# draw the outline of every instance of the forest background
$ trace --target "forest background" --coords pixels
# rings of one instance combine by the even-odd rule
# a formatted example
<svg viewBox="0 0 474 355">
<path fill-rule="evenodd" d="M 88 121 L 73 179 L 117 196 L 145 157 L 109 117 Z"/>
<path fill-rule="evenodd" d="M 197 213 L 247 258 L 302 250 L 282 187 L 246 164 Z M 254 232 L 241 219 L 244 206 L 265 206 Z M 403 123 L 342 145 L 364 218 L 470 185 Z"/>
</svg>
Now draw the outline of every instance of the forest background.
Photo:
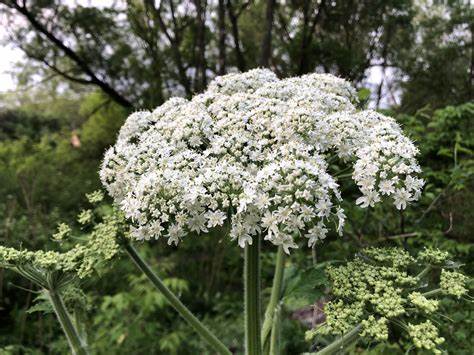
<svg viewBox="0 0 474 355">
<path fill-rule="evenodd" d="M 154 108 L 172 96 L 189 97 L 202 91 L 215 75 L 267 66 L 281 78 L 313 72 L 328 72 L 349 80 L 358 88 L 361 105 L 380 110 L 396 118 L 421 150 L 420 160 L 427 183 L 421 200 L 402 213 L 384 204 L 369 210 L 347 205 L 348 226 L 342 238 L 332 234 L 317 250 L 318 261 L 351 258 L 362 245 L 400 245 L 415 253 L 427 245 L 446 249 L 462 263 L 465 274 L 473 275 L 474 185 L 474 43 L 474 10 L 470 1 L 425 1 L 395 0 L 355 1 L 264 0 L 114 1 L 0 0 L 0 18 L 3 45 L 20 49 L 24 55 L 12 70 L 15 87 L 0 94 L 0 245 L 50 250 L 58 244 L 51 238 L 60 222 L 67 222 L 81 232 L 75 216 L 88 205 L 85 194 L 101 188 L 97 172 L 105 149 L 115 142 L 118 130 L 131 111 Z M 205 346 L 125 257 L 103 270 L 97 276 L 81 283 L 76 295 L 80 296 L 91 343 L 98 354 L 187 354 L 206 353 Z M 160 241 L 141 245 L 140 250 L 189 307 L 237 351 L 243 337 L 241 289 L 241 252 L 225 237 L 216 236 L 170 248 Z M 62 354 L 68 346 L 55 320 L 41 300 L 35 300 L 34 285 L 7 270 L 0 270 L 0 354 Z M 302 247 L 288 258 L 288 267 L 298 271 L 287 292 L 284 313 L 285 353 L 292 354 L 309 350 L 303 333 L 322 316 L 311 307 L 323 301 L 324 294 L 307 286 L 322 276 L 310 270 L 312 251 Z M 474 308 L 471 302 L 451 302 L 448 326 L 443 329 L 447 350 L 456 354 L 470 354 L 473 348 Z M 262 279 L 268 297 L 274 258 L 274 248 L 266 245 Z M 385 348 L 375 347 L 367 352 L 383 352 Z M 356 196 L 356 190 L 343 193 Z"/>
</svg>

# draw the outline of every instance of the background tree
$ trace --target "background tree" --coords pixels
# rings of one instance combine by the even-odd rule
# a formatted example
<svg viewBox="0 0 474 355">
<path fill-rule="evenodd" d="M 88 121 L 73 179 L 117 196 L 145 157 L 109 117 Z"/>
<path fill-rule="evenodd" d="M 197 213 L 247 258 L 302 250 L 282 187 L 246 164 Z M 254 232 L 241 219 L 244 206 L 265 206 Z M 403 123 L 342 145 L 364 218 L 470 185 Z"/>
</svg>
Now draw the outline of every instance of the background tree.
<svg viewBox="0 0 474 355">
<path fill-rule="evenodd" d="M 51 249 L 57 222 L 68 221 L 79 234 L 82 227 L 75 222 L 78 211 L 89 208 L 83 195 L 101 186 L 97 174 L 104 150 L 114 142 L 119 128 L 131 110 L 153 109 L 172 95 L 190 97 L 218 74 L 259 67 L 265 54 L 266 64 L 281 77 L 326 71 L 354 81 L 359 88 L 371 88 L 370 106 L 388 109 L 421 150 L 420 158 L 427 183 L 421 201 L 401 215 L 384 205 L 368 212 L 347 207 L 348 227 L 342 238 L 330 234 L 316 256 L 300 251 L 287 260 L 282 331 L 289 340 L 281 345 L 289 355 L 310 350 L 302 335 L 309 325 L 321 322 L 325 291 L 320 272 L 312 266 L 314 256 L 318 261 L 351 258 L 361 245 L 404 245 L 415 253 L 426 245 L 445 248 L 463 262 L 466 275 L 474 273 L 472 233 L 473 149 L 473 11 L 469 1 L 436 2 L 400 0 L 353 1 L 301 0 L 275 1 L 218 0 L 210 1 L 147 0 L 83 1 L 37 0 L 0 0 L 0 20 L 6 33 L 2 42 L 22 48 L 27 58 L 15 69 L 16 88 L 0 96 L 0 244 L 8 246 Z M 96 353 L 179 354 L 205 353 L 205 348 L 164 302 L 126 261 L 117 261 L 114 270 L 81 285 L 89 308 L 87 324 Z M 210 328 L 219 330 L 224 342 L 239 352 L 243 332 L 241 328 L 241 257 L 221 234 L 176 248 L 162 248 L 159 242 L 142 249 L 148 260 L 166 276 L 170 285 Z M 0 353 L 62 354 L 67 348 L 53 317 L 35 312 L 34 286 L 0 269 Z M 472 353 L 472 321 L 474 314 L 472 304 L 454 303 L 455 313 L 446 314 L 455 321 L 443 331 L 448 351 L 458 354 Z M 264 288 L 270 284 L 274 261 L 273 250 L 266 248 L 262 265 Z M 373 345 L 375 353 L 398 353 L 398 347 L 387 349 Z M 348 186 L 342 194 L 356 194 Z M 360 97 L 367 100 L 367 91 L 360 91 Z M 310 288 L 310 284 L 322 284 L 321 289 Z"/>
<path fill-rule="evenodd" d="M 219 73 L 269 66 L 283 77 L 317 71 L 333 73 L 362 85 L 375 66 L 381 73 L 381 83 L 374 94 L 376 101 L 398 101 L 400 94 L 404 94 L 402 109 L 413 111 L 413 102 L 435 103 L 433 107 L 439 107 L 453 100 L 457 103 L 472 99 L 473 54 L 472 33 L 473 13 L 468 1 L 455 1 L 432 6 L 422 1 L 400 0 L 359 1 L 293 0 L 288 2 L 223 0 L 214 2 L 165 0 L 159 2 L 148 0 L 114 1 L 100 7 L 76 5 L 58 0 L 41 1 L 2 0 L 0 10 L 9 35 L 5 40 L 21 48 L 32 62 L 41 64 L 42 76 L 56 74 L 68 81 L 99 88 L 114 101 L 128 109 L 157 106 L 171 95 L 189 96 L 202 90 L 210 79 Z M 452 86 L 439 85 L 449 78 Z M 30 76 L 37 74 L 29 69 Z"/>
</svg>

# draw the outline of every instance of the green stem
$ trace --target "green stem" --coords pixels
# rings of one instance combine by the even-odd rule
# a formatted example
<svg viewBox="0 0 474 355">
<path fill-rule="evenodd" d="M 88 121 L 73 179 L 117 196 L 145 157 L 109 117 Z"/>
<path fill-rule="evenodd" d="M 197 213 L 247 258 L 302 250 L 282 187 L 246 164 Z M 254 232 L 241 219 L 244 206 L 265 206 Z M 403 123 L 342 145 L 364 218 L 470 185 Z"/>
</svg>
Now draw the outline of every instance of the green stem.
<svg viewBox="0 0 474 355">
<path fill-rule="evenodd" d="M 274 322 L 274 315 L 277 307 L 280 300 L 281 296 L 282 283 L 284 274 L 285 254 L 282 246 L 279 246 L 278 248 L 276 260 L 275 269 L 272 288 L 270 299 L 267 307 L 265 313 L 264 320 L 262 328 L 261 341 L 263 345 L 264 349 L 268 349 L 269 336 Z"/>
<path fill-rule="evenodd" d="M 276 309 L 275 311 L 270 340 L 270 347 L 269 354 L 274 355 L 280 355 L 280 339 L 281 317 L 281 312 L 282 310 L 280 304 Z"/>
<path fill-rule="evenodd" d="M 358 336 L 362 326 L 359 324 L 352 329 L 350 331 L 334 341 L 321 350 L 315 353 L 317 355 L 329 355 L 338 353 L 342 349 L 347 345 L 352 343 Z"/>
<path fill-rule="evenodd" d="M 432 268 L 431 265 L 429 265 L 425 267 L 416 277 L 419 279 L 423 278 L 424 277 L 430 272 Z"/>
<path fill-rule="evenodd" d="M 312 247 L 312 258 L 313 266 L 316 266 L 317 264 L 317 254 L 316 245 L 315 243 Z"/>
<path fill-rule="evenodd" d="M 246 346 L 245 351 L 247 355 L 260 355 L 262 352 L 260 334 L 261 317 L 260 282 L 260 235 L 254 238 L 252 245 L 247 244 L 245 248 L 244 267 L 245 308 L 245 334 Z"/>
<path fill-rule="evenodd" d="M 61 297 L 59 293 L 55 290 L 46 290 L 49 299 L 53 307 L 55 313 L 67 338 L 71 350 L 74 355 L 85 355 L 89 354 L 87 347 L 81 339 L 78 332 L 74 326 L 68 313 Z"/>
<path fill-rule="evenodd" d="M 124 246 L 127 253 L 137 266 L 149 279 L 154 285 L 163 295 L 173 307 L 194 329 L 218 354 L 232 355 L 232 354 L 220 340 L 215 335 L 210 332 L 208 328 L 194 316 L 191 312 L 168 287 L 163 282 L 151 269 L 147 263 L 142 259 L 135 248 L 127 241 Z"/>
<path fill-rule="evenodd" d="M 423 293 L 422 295 L 426 297 L 430 297 L 435 296 L 443 292 L 444 291 L 440 288 L 437 289 L 436 289 Z"/>
</svg>

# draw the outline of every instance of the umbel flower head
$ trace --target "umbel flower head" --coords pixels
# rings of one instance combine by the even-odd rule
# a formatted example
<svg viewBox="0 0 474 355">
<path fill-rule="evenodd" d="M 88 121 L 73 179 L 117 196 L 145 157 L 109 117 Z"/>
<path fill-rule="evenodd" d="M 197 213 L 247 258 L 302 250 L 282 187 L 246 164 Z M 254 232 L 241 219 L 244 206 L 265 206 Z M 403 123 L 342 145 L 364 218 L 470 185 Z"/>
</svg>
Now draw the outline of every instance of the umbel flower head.
<svg viewBox="0 0 474 355">
<path fill-rule="evenodd" d="M 404 209 L 408 203 L 419 197 L 423 181 L 415 175 L 421 171 L 415 157 L 418 151 L 393 118 L 369 110 L 361 111 L 356 110 L 356 93 L 348 82 L 328 74 L 313 74 L 280 80 L 268 69 L 256 69 L 245 73 L 224 75 L 213 80 L 206 91 L 190 100 L 172 98 L 152 112 L 142 111 L 133 113 L 122 127 L 116 144 L 106 152 L 100 175 L 109 193 L 135 226 L 132 233 L 139 240 L 163 237 L 176 244 L 190 233 L 200 234 L 225 224 L 230 227 L 230 236 L 242 246 L 252 243 L 252 237 L 261 233 L 265 239 L 288 250 L 297 247 L 295 237 L 305 236 L 310 246 L 325 237 L 331 222 L 335 222 L 336 230 L 341 233 L 346 218 L 340 204 L 342 200 L 337 179 L 328 172 L 328 159 L 338 158 L 353 169 L 352 177 L 362 193 L 355 203 L 365 208 L 379 202 L 384 195 L 392 199 L 397 209 Z"/>
<path fill-rule="evenodd" d="M 445 340 L 439 336 L 440 329 L 449 329 L 445 327 L 437 329 L 446 316 L 442 314 L 446 309 L 446 304 L 441 307 L 441 302 L 449 297 L 466 298 L 468 293 L 468 277 L 457 270 L 461 265 L 453 262 L 447 252 L 432 248 L 427 248 L 419 253 L 417 257 L 413 257 L 406 251 L 400 248 L 371 248 L 361 250 L 354 259 L 343 264 L 331 265 L 326 268 L 326 274 L 329 280 L 325 284 L 325 288 L 330 284 L 331 300 L 324 305 L 325 322 L 306 332 L 306 340 L 320 342 L 319 335 L 340 336 L 360 327 L 359 335 L 368 342 L 392 342 L 396 340 L 397 344 L 406 347 L 407 353 L 414 348 L 430 350 L 431 353 L 441 354 L 439 347 Z"/>
</svg>

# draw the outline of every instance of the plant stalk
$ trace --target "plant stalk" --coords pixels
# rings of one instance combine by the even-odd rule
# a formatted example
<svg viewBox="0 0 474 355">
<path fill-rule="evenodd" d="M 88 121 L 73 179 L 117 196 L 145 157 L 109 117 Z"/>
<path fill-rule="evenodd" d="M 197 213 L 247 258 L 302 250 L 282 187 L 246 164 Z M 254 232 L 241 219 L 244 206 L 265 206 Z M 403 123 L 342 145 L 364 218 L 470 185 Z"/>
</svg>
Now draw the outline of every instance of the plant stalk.
<svg viewBox="0 0 474 355">
<path fill-rule="evenodd" d="M 246 346 L 245 351 L 246 355 L 261 355 L 262 352 L 260 335 L 261 319 L 260 278 L 260 235 L 254 238 L 252 245 L 247 244 L 245 247 L 244 266 L 245 317 L 245 334 Z"/>
<path fill-rule="evenodd" d="M 77 330 L 73 324 L 62 299 L 59 293 L 55 290 L 45 290 L 52 305 L 55 313 L 67 338 L 71 350 L 74 355 L 88 355 L 87 345 L 81 339 Z"/>
<path fill-rule="evenodd" d="M 428 297 L 432 297 L 442 293 L 444 291 L 440 288 L 436 288 L 438 289 L 434 289 L 430 291 L 428 291 L 422 294 L 423 296 Z"/>
<path fill-rule="evenodd" d="M 362 326 L 358 324 L 347 333 L 331 343 L 321 350 L 313 354 L 316 355 L 330 355 L 338 353 L 342 349 L 347 345 L 352 343 L 358 336 Z"/>
<path fill-rule="evenodd" d="M 282 309 L 280 304 L 276 309 L 273 318 L 273 322 L 270 341 L 270 345 L 269 354 L 272 355 L 280 355 L 281 351 L 280 350 L 280 343 L 281 321 L 281 315 Z"/>
<path fill-rule="evenodd" d="M 272 288 L 270 299 L 265 312 L 264 320 L 262 328 L 261 340 L 264 349 L 268 349 L 270 334 L 272 330 L 274 322 L 274 316 L 280 300 L 284 273 L 285 255 L 282 245 L 278 247 L 276 260 L 275 269 Z"/>
<path fill-rule="evenodd" d="M 425 267 L 416 277 L 419 279 L 421 279 L 427 275 L 432 269 L 431 265 L 429 265 Z"/>
<path fill-rule="evenodd" d="M 194 329 L 218 354 L 232 355 L 232 354 L 222 342 L 213 334 L 210 331 L 204 324 L 195 317 L 192 313 L 179 299 L 163 282 L 151 269 L 147 263 L 142 259 L 131 243 L 125 241 L 124 246 L 127 253 L 137 266 L 148 278 L 153 284 L 165 297 L 172 306 Z"/>
</svg>

